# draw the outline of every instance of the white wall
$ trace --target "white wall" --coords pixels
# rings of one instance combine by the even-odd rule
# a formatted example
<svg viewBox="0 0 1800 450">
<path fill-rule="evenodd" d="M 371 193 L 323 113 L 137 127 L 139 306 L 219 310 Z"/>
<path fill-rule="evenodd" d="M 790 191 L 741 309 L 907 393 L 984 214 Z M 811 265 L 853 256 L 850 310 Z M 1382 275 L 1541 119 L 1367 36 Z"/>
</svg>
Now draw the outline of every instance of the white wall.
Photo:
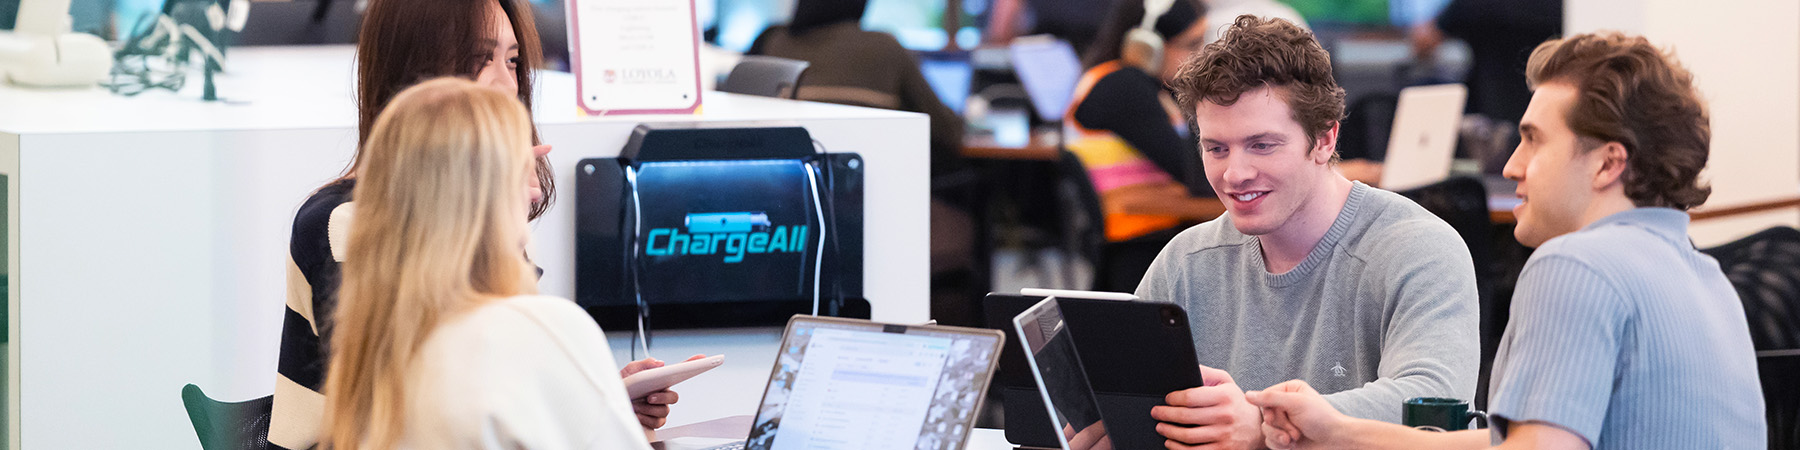
<svg viewBox="0 0 1800 450">
<path fill-rule="evenodd" d="M 1712 122 L 1712 152 L 1706 176 L 1715 190 L 1704 208 L 1728 207 L 1800 194 L 1800 2 L 1789 0 L 1565 0 L 1565 35 L 1607 29 L 1647 36 L 1655 44 L 1669 48 L 1694 73 L 1699 89 L 1709 104 Z M 1696 222 L 1690 234 L 1701 248 L 1720 244 L 1774 225 L 1800 225 L 1800 213 L 1793 209 Z"/>
</svg>

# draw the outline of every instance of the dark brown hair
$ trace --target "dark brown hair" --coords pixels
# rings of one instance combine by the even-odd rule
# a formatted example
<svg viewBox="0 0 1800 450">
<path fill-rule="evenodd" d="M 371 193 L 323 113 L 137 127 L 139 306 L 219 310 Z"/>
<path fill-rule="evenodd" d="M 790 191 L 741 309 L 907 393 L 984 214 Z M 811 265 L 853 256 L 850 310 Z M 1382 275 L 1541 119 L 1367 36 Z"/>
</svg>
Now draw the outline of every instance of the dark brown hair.
<svg viewBox="0 0 1800 450">
<path fill-rule="evenodd" d="M 1709 157 L 1710 129 L 1708 113 L 1692 83 L 1692 75 L 1671 56 L 1655 47 L 1642 37 L 1609 32 L 1578 35 L 1539 44 L 1529 58 L 1526 77 L 1534 90 L 1545 83 L 1567 83 L 1577 88 L 1577 98 L 1566 114 L 1567 124 L 1591 151 L 1607 142 L 1618 142 L 1627 150 L 1627 165 L 1622 177 L 1625 194 L 1639 207 L 1665 207 L 1686 210 L 1704 203 L 1712 191 L 1697 180 Z"/>
<path fill-rule="evenodd" d="M 361 159 L 360 152 L 382 110 L 399 92 L 417 83 L 443 76 L 474 77 L 492 49 L 482 41 L 492 39 L 489 6 L 497 3 L 512 24 L 519 47 L 517 78 L 518 98 L 529 111 L 531 107 L 533 70 L 541 65 L 542 57 L 539 38 L 529 4 L 521 0 L 372 0 L 364 14 L 357 45 L 357 98 L 359 115 L 357 155 L 343 177 L 352 177 Z M 535 219 L 548 209 L 554 196 L 553 174 L 547 158 L 537 159 L 536 174 L 544 194 L 540 202 L 531 205 L 530 218 Z M 540 143 L 534 126 L 531 133 L 533 145 Z"/>
<path fill-rule="evenodd" d="M 1330 57 L 1310 32 L 1285 20 L 1243 15 L 1237 18 L 1221 39 L 1208 45 L 1184 62 L 1170 85 L 1190 127 L 1194 127 L 1196 107 L 1202 100 L 1225 106 L 1233 105 L 1242 94 L 1266 86 L 1275 87 L 1291 110 L 1292 118 L 1301 125 L 1312 145 L 1345 116 L 1345 91 L 1337 85 L 1333 77 Z"/>
</svg>

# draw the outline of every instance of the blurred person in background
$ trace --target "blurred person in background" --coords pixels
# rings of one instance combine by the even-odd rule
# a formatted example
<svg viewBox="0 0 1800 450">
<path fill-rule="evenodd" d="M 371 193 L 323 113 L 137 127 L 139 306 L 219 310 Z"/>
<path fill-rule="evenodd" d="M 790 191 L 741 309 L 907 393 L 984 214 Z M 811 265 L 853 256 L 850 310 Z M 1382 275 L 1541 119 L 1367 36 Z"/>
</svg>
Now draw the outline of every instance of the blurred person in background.
<svg viewBox="0 0 1800 450">
<path fill-rule="evenodd" d="M 1212 197 L 1211 188 L 1200 172 L 1196 145 L 1166 86 L 1179 65 L 1202 46 L 1208 8 L 1198 0 L 1123 0 L 1115 6 L 1094 45 L 1084 57 L 1084 65 L 1089 67 L 1077 84 L 1070 111 L 1065 117 L 1065 147 L 1080 159 L 1100 197 L 1106 238 L 1113 250 L 1097 265 L 1097 290 L 1128 290 L 1134 288 L 1156 255 L 1183 225 L 1178 217 L 1124 213 L 1124 206 L 1138 202 L 1158 203 L 1195 196 Z M 1157 11 L 1146 12 L 1146 5 L 1155 2 Z"/>
<path fill-rule="evenodd" d="M 1088 51 L 1098 36 L 1107 14 L 1122 0 L 994 0 L 990 12 L 989 21 L 983 41 L 995 45 L 1007 45 L 1013 38 L 1024 35 L 1048 34 L 1068 42 L 1079 53 Z"/>
</svg>

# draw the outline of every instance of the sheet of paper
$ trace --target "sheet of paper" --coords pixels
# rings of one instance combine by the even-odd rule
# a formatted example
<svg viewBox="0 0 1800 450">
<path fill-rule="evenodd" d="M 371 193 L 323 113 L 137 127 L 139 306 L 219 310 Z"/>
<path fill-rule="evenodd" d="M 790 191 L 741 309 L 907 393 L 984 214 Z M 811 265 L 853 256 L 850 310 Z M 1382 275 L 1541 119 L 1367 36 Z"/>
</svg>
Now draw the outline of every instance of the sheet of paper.
<svg viewBox="0 0 1800 450">
<path fill-rule="evenodd" d="M 571 64 L 577 79 L 578 106 L 589 115 L 695 113 L 701 106 L 698 59 L 698 35 L 693 0 L 567 0 L 571 47 Z"/>
</svg>

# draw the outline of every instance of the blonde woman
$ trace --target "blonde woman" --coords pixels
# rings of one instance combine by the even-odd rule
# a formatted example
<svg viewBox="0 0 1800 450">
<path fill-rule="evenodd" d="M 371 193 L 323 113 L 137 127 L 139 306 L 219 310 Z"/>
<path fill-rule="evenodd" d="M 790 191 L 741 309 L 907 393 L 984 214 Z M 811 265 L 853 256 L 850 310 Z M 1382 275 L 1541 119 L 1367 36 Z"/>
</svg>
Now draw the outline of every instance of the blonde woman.
<svg viewBox="0 0 1800 450">
<path fill-rule="evenodd" d="M 582 309 L 566 299 L 536 295 L 534 267 L 524 259 L 526 216 L 531 200 L 526 181 L 534 172 L 529 116 L 518 100 L 463 79 L 443 77 L 402 91 L 377 119 L 369 137 L 354 193 L 356 219 L 351 224 L 332 342 L 321 447 L 337 450 L 407 448 L 649 448 L 600 330 Z"/>
<path fill-rule="evenodd" d="M 356 53 L 357 155 L 343 174 L 312 192 L 297 210 L 292 225 L 288 251 L 286 299 L 268 440 L 283 449 L 313 448 L 324 418 L 322 386 L 329 373 L 326 352 L 335 327 L 331 324 L 341 280 L 350 213 L 355 207 L 353 195 L 364 147 L 379 115 L 398 93 L 417 82 L 443 76 L 459 76 L 524 103 L 528 110 L 533 103 L 533 81 L 542 56 L 529 0 L 375 0 L 366 2 Z M 664 389 L 633 401 L 638 422 L 647 430 L 662 427 L 679 395 Z M 536 176 L 527 180 L 534 194 L 529 217 L 535 220 L 551 205 L 556 190 L 546 154 L 551 146 L 540 144 Z M 626 364 L 623 376 L 664 365 L 663 361 L 647 358 Z"/>
</svg>

